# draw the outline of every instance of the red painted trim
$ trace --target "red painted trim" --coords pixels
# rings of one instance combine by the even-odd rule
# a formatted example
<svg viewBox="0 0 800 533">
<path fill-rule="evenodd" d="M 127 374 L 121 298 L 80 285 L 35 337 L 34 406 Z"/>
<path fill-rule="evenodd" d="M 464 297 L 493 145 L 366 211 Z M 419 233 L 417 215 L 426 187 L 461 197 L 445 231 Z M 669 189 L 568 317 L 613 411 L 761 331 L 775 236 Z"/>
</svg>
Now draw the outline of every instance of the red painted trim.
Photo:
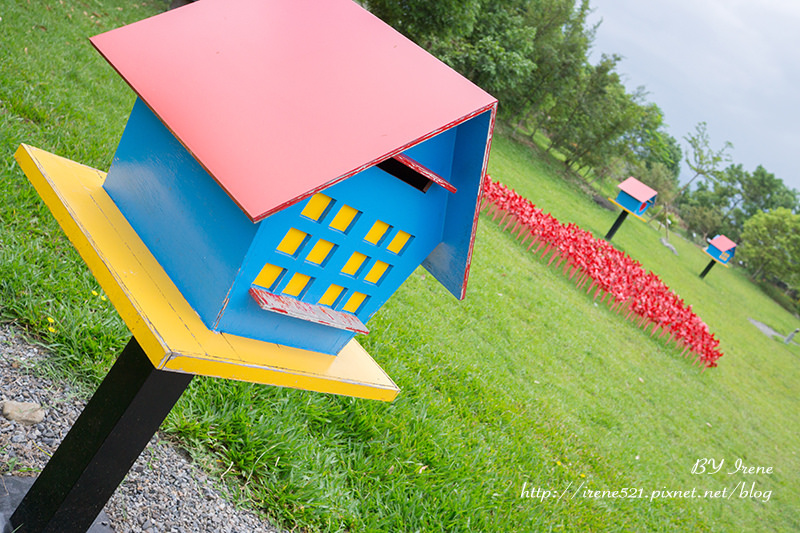
<svg viewBox="0 0 800 533">
<path fill-rule="evenodd" d="M 337 311 L 324 306 L 306 303 L 293 298 L 274 294 L 253 285 L 249 291 L 250 295 L 262 309 L 286 315 L 300 319 L 336 328 L 368 335 L 369 331 L 359 318 L 353 314 Z"/>
<path fill-rule="evenodd" d="M 393 159 L 414 170 L 448 191 L 455 194 L 457 191 L 456 187 L 428 168 L 401 152 L 393 157 Z"/>
<path fill-rule="evenodd" d="M 474 245 L 477 231 L 477 225 L 480 213 L 481 203 L 483 199 L 488 167 L 488 162 L 496 117 L 497 107 L 497 101 L 492 104 L 482 109 L 481 112 L 491 109 L 491 117 L 487 135 L 487 139 L 480 179 L 478 194 L 476 199 L 476 203 L 467 255 L 467 261 L 459 300 L 463 300 L 466 295 L 466 288 L 470 271 Z"/>
</svg>

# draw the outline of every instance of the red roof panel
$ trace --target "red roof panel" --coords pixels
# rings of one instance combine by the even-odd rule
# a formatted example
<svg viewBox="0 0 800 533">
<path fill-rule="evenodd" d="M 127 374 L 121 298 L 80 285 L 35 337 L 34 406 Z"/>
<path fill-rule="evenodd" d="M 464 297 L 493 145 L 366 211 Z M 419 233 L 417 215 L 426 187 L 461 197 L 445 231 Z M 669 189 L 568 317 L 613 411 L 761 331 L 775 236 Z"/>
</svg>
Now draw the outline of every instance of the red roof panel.
<svg viewBox="0 0 800 533">
<path fill-rule="evenodd" d="M 648 201 L 657 195 L 657 191 L 656 191 L 633 177 L 629 177 L 618 185 L 619 188 L 640 202 L 646 202 Z"/>
<path fill-rule="evenodd" d="M 350 0 L 204 0 L 91 38 L 92 43 L 251 219 L 255 221 L 496 105 L 495 99 Z"/>
<path fill-rule="evenodd" d="M 712 239 L 709 243 L 712 247 L 713 246 L 722 252 L 725 252 L 737 246 L 737 244 L 732 241 L 724 235 L 718 235 Z"/>
</svg>

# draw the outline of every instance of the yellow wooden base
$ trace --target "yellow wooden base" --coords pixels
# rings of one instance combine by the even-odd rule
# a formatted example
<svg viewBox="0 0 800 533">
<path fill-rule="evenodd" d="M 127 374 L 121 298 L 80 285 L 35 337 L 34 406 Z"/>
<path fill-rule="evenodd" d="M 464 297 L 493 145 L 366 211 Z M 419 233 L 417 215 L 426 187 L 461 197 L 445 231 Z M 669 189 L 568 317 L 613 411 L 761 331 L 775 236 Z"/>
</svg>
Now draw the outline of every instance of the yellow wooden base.
<svg viewBox="0 0 800 533">
<path fill-rule="evenodd" d="M 27 145 L 21 145 L 14 156 L 65 232 L 79 252 L 156 368 L 167 370 L 388 401 L 396 397 L 400 390 L 363 348 L 353 339 L 336 357 L 212 331 L 206 327 L 118 209 L 102 187 L 105 173 Z"/>
<path fill-rule="evenodd" d="M 635 213 L 626 208 L 617 202 L 616 200 L 609 197 L 608 200 L 610 201 L 624 211 L 626 211 L 631 215 L 643 221 L 648 222 L 642 216 L 638 215 Z"/>
</svg>

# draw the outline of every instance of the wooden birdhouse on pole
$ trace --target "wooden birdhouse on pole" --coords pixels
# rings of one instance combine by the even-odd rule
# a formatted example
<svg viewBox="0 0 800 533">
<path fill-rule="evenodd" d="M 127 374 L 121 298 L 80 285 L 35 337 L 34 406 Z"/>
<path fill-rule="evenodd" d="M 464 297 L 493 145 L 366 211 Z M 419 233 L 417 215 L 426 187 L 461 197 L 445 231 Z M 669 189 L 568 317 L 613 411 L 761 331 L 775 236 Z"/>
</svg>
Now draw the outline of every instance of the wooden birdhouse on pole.
<svg viewBox="0 0 800 533">
<path fill-rule="evenodd" d="M 648 186 L 633 177 L 629 177 L 618 185 L 620 191 L 615 199 L 608 199 L 622 209 L 622 211 L 606 235 L 605 240 L 610 241 L 626 218 L 629 213 L 642 220 L 642 216 L 656 200 L 657 192 Z"/>
<path fill-rule="evenodd" d="M 465 293 L 497 104 L 495 99 L 350 0 L 204 0 L 94 37 L 90 41 L 137 94 L 133 109 L 107 174 L 29 146 L 19 147 L 17 160 L 111 299 L 134 336 L 44 471 L 13 515 L 9 524 L 38 530 L 85 531 L 194 375 L 205 375 L 390 401 L 400 390 L 353 338 L 420 264 L 460 300 Z"/>
<path fill-rule="evenodd" d="M 210 330 L 336 355 L 356 333 L 367 333 L 366 322 L 421 263 L 459 299 L 464 294 L 496 100 L 350 0 L 319 3 L 210 0 L 91 38 L 92 43 L 139 95 L 104 185 L 106 191 Z"/>
<path fill-rule="evenodd" d="M 717 262 L 727 267 L 730 260 L 733 258 L 737 244 L 732 241 L 724 235 L 718 235 L 708 241 L 708 245 L 703 251 L 712 258 L 709 263 L 701 273 L 699 277 L 703 279 Z"/>
</svg>

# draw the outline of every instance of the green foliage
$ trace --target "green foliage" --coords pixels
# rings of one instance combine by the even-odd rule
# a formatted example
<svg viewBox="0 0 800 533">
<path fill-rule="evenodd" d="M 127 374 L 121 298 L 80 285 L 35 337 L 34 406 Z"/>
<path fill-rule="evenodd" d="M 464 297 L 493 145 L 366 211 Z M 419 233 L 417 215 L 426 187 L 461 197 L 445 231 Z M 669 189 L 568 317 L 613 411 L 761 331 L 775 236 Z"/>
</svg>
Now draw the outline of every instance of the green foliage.
<svg viewBox="0 0 800 533">
<path fill-rule="evenodd" d="M 796 213 L 800 211 L 800 203 L 797 191 L 789 188 L 778 178 L 760 165 L 751 173 L 744 171 L 740 165 L 729 167 L 732 185 L 735 191 L 733 199 L 734 205 L 729 214 L 730 224 L 741 232 L 745 221 L 756 214 L 778 208 L 786 208 Z"/>
<path fill-rule="evenodd" d="M 680 146 L 675 138 L 664 130 L 663 113 L 656 104 L 648 104 L 643 106 L 640 120 L 638 124 L 628 132 L 624 136 L 633 160 L 644 164 L 649 168 L 657 164 L 663 165 L 671 174 L 675 186 L 677 186 L 681 162 L 683 156 Z"/>
<path fill-rule="evenodd" d="M 679 163 L 662 134 L 645 135 L 631 132 L 637 128 L 651 127 L 655 132 L 660 124 L 660 113 L 643 104 L 643 94 L 628 94 L 614 70 L 619 59 L 615 56 L 604 56 L 597 65 L 590 65 L 587 59 L 595 29 L 587 26 L 590 5 L 588 0 L 504 0 L 493 2 L 423 2 L 394 0 L 365 2 L 373 12 L 408 35 L 464 75 L 499 99 L 499 116 L 532 138 L 542 129 L 551 137 L 550 148 L 558 150 L 566 156 L 565 163 L 568 169 L 604 165 L 613 157 L 629 151 L 631 142 L 648 142 L 651 161 L 658 159 L 669 166 Z M 657 119 L 647 119 L 655 114 Z"/>
<path fill-rule="evenodd" d="M 731 160 L 731 155 L 727 152 L 734 147 L 730 142 L 726 141 L 722 147 L 716 150 L 712 148 L 706 122 L 699 122 L 695 127 L 695 132 L 687 135 L 683 138 L 688 142 L 690 151 L 686 156 L 686 163 L 694 174 L 684 186 L 684 190 L 698 177 L 714 182 L 721 180 L 723 171 L 720 165 Z"/>
<path fill-rule="evenodd" d="M 678 206 L 682 217 L 689 225 L 690 230 L 705 234 L 717 232 L 722 233 L 735 241 L 739 240 L 743 230 L 744 223 L 751 217 L 762 212 L 781 207 L 797 212 L 800 207 L 797 191 L 789 188 L 773 174 L 768 172 L 760 164 L 752 173 L 744 170 L 741 164 L 729 165 L 713 182 L 705 181 L 698 182 L 694 190 L 687 190 L 678 200 Z M 707 221 L 702 223 L 697 220 Z"/>
<path fill-rule="evenodd" d="M 427 48 L 432 40 L 445 40 L 457 38 L 471 33 L 476 23 L 483 0 L 446 0 L 431 2 L 424 0 L 366 0 L 363 4 L 374 14 L 408 37 Z"/>
<path fill-rule="evenodd" d="M 565 164 L 569 167 L 574 164 L 579 167 L 590 166 L 598 166 L 613 156 L 622 154 L 627 147 L 622 140 L 625 133 L 637 125 L 644 110 L 625 90 L 614 70 L 619 58 L 604 56 L 597 66 L 588 66 L 568 97 L 564 97 L 551 111 L 556 118 L 551 121 L 550 128 L 551 143 L 548 149 L 556 148 L 566 155 Z"/>
<path fill-rule="evenodd" d="M 745 222 L 742 235 L 740 259 L 744 260 L 755 278 L 760 279 L 776 278 L 793 287 L 800 287 L 800 215 L 794 214 L 786 208 L 779 208 L 766 212 L 759 212 Z"/>
<path fill-rule="evenodd" d="M 513 113 L 518 101 L 526 99 L 528 88 L 537 68 L 534 55 L 536 28 L 524 24 L 524 14 L 516 2 L 492 2 L 485 5 L 481 12 L 480 21 L 468 35 L 462 35 L 457 38 L 433 38 L 429 48 L 431 52 L 502 101 L 500 112 L 504 114 Z"/>
<path fill-rule="evenodd" d="M 694 133 L 685 136 L 685 140 L 689 143 L 690 151 L 686 156 L 685 162 L 694 174 L 682 187 L 672 201 L 663 204 L 663 209 L 666 217 L 671 212 L 675 212 L 676 208 L 682 201 L 681 197 L 690 187 L 696 178 L 701 177 L 706 182 L 717 184 L 724 180 L 724 173 L 720 167 L 725 162 L 731 160 L 728 152 L 733 146 L 727 141 L 722 148 L 715 150 L 710 146 L 710 140 L 705 122 L 701 122 L 696 125 Z M 698 208 L 695 203 L 693 208 L 687 209 L 685 214 L 688 219 L 693 221 L 696 230 L 706 234 L 713 229 L 712 227 L 719 218 L 719 213 L 703 212 L 707 207 Z M 668 237 L 669 233 L 668 226 L 664 226 Z M 705 182 L 703 186 L 708 186 Z"/>
</svg>

